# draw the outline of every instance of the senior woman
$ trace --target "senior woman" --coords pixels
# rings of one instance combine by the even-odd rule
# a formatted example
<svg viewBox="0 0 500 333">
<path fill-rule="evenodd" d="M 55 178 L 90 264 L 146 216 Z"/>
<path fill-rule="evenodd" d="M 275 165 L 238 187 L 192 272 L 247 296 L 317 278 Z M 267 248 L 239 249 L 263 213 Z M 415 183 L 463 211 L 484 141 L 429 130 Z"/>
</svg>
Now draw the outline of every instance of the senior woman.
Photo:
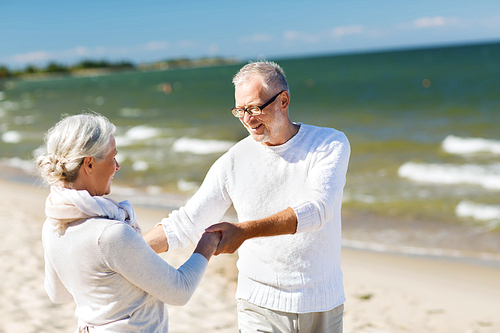
<svg viewBox="0 0 500 333">
<path fill-rule="evenodd" d="M 45 288 L 51 300 L 56 303 L 66 302 L 73 298 L 76 303 L 76 315 L 78 319 L 78 332 L 168 332 L 168 316 L 165 304 L 184 305 L 189 300 L 201 279 L 220 239 L 220 234 L 207 233 L 202 236 L 192 256 L 178 269 L 173 268 L 158 256 L 143 240 L 133 207 L 126 201 L 119 203 L 101 196 L 110 194 L 112 178 L 119 166 L 115 158 L 117 151 L 114 136 L 115 126 L 99 114 L 81 114 L 66 117 L 49 130 L 45 138 L 46 152 L 37 158 L 36 163 L 43 177 L 52 186 L 45 207 L 47 218 L 43 227 L 42 236 L 45 259 Z"/>
</svg>

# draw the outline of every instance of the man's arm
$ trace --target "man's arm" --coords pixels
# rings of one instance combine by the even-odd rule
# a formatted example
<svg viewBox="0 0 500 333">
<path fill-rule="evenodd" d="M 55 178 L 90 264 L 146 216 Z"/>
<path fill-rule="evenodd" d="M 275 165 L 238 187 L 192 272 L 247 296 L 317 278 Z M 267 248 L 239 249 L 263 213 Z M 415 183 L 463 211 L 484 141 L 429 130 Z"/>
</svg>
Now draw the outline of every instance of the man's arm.
<svg viewBox="0 0 500 333">
<path fill-rule="evenodd" d="M 161 223 L 145 234 L 143 238 L 155 252 L 159 253 L 173 250 L 179 247 L 185 247 L 192 243 L 197 244 L 204 229 L 214 223 L 220 221 L 231 204 L 231 201 L 225 189 L 225 171 L 227 160 L 227 154 L 222 156 L 213 164 L 199 189 L 188 202 L 177 210 L 172 211 L 167 218 L 162 219 Z"/>
<path fill-rule="evenodd" d="M 166 252 L 166 250 L 167 252 L 169 247 L 167 238 L 163 229 L 163 226 L 160 224 L 148 232 L 143 236 L 144 239 L 153 250 L 157 253 Z"/>
<path fill-rule="evenodd" d="M 275 236 L 287 234 L 295 234 L 297 227 L 297 217 L 293 209 L 289 207 L 288 208 L 278 213 L 263 219 L 249 221 L 238 223 L 234 223 L 224 222 L 212 225 L 205 230 L 208 232 L 216 232 L 220 231 L 222 234 L 222 238 L 214 255 L 217 255 L 223 253 L 234 253 L 241 245 L 245 240 L 257 237 L 262 237 Z"/>
</svg>

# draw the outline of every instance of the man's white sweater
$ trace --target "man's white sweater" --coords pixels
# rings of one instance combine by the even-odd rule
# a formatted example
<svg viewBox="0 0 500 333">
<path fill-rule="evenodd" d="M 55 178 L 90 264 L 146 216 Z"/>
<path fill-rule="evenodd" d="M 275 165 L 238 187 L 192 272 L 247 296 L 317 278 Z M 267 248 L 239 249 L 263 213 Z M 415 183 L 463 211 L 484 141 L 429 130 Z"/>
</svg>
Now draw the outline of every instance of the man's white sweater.
<svg viewBox="0 0 500 333">
<path fill-rule="evenodd" d="M 291 206 L 298 218 L 297 232 L 292 235 L 256 238 L 245 241 L 239 249 L 237 297 L 263 307 L 284 312 L 303 313 L 331 310 L 345 301 L 340 264 L 341 234 L 341 205 L 350 151 L 349 142 L 343 133 L 332 129 L 301 124 L 297 134 L 281 146 L 266 146 L 256 142 L 250 136 L 239 142 L 214 163 L 200 188 L 185 206 L 174 212 L 162 222 L 171 249 L 195 242 L 206 227 L 219 221 L 232 203 L 240 222 L 269 217 Z"/>
</svg>

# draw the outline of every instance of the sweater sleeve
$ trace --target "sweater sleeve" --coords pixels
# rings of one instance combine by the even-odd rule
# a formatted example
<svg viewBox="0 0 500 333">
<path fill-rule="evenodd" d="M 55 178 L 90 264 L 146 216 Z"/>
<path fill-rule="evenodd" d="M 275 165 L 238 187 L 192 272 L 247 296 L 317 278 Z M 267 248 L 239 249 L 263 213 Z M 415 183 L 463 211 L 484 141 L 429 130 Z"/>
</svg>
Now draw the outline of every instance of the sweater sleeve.
<svg viewBox="0 0 500 333">
<path fill-rule="evenodd" d="M 325 223 L 333 219 L 337 213 L 340 219 L 340 212 L 343 189 L 345 185 L 349 158 L 350 154 L 350 146 L 347 138 L 342 132 L 338 132 L 337 137 L 333 140 L 319 149 L 315 153 L 315 157 L 312 161 L 306 182 L 307 194 L 305 200 L 292 207 L 297 215 L 297 233 L 318 230 L 322 228 Z"/>
<path fill-rule="evenodd" d="M 226 171 L 229 167 L 229 155 L 226 153 L 215 162 L 208 172 L 200 188 L 186 204 L 178 210 L 173 211 L 169 216 L 161 221 L 169 246 L 169 251 L 181 247 L 185 248 L 191 243 L 195 243 L 199 241 L 200 236 L 207 227 L 220 221 L 232 203 L 227 192 L 226 185 Z"/>
<path fill-rule="evenodd" d="M 104 259 L 108 266 L 136 286 L 162 302 L 173 305 L 182 305 L 186 304 L 199 284 L 209 262 L 202 255 L 194 253 L 178 270 L 171 266 L 156 254 L 147 244 L 139 234 L 126 224 L 118 222 L 109 226 L 104 230 L 99 239 L 99 246 Z"/>
</svg>

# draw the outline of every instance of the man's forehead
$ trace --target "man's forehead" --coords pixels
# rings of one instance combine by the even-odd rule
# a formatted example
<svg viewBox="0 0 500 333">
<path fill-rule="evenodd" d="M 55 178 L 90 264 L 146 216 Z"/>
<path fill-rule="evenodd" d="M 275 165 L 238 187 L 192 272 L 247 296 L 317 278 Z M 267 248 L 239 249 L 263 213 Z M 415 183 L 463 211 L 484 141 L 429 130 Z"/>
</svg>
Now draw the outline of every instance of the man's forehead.
<svg viewBox="0 0 500 333">
<path fill-rule="evenodd" d="M 244 105 L 256 105 L 262 102 L 266 97 L 264 89 L 259 89 L 254 86 L 245 86 L 235 91 L 235 98 L 236 102 L 239 106 Z"/>
<path fill-rule="evenodd" d="M 250 81 L 246 81 L 241 83 L 235 87 L 235 95 L 242 94 L 258 94 L 265 93 L 266 89 L 266 88 L 262 79 L 258 77 L 256 77 Z"/>
</svg>

